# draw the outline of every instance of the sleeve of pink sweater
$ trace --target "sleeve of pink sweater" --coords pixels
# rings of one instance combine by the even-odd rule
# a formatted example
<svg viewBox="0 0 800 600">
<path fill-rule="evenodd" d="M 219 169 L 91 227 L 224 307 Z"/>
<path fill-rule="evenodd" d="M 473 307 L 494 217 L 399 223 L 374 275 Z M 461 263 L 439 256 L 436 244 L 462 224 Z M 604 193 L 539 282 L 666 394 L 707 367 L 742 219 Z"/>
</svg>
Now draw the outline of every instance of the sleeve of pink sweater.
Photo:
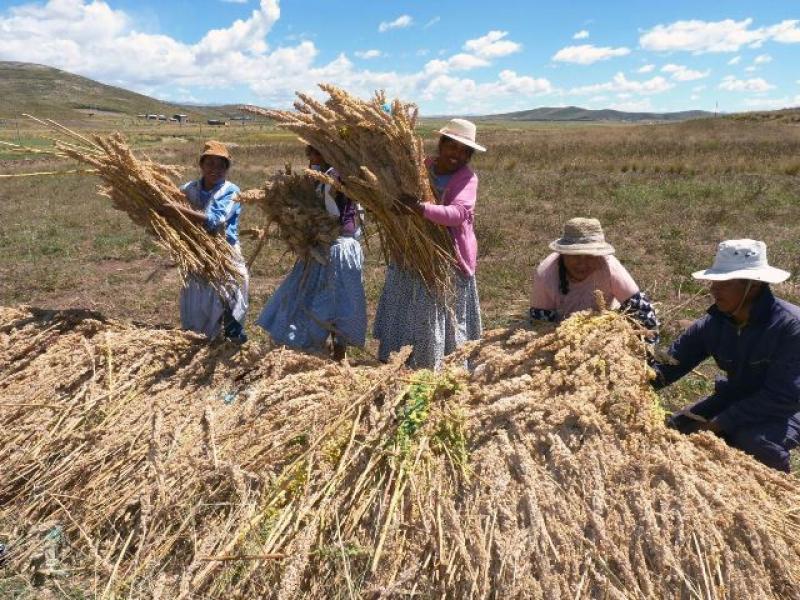
<svg viewBox="0 0 800 600">
<path fill-rule="evenodd" d="M 444 226 L 453 227 L 459 226 L 463 223 L 472 219 L 476 200 L 478 179 L 474 174 L 470 173 L 469 176 L 451 182 L 447 189 L 447 195 L 448 205 L 438 205 L 430 203 L 423 204 L 423 216 L 430 221 Z"/>
</svg>

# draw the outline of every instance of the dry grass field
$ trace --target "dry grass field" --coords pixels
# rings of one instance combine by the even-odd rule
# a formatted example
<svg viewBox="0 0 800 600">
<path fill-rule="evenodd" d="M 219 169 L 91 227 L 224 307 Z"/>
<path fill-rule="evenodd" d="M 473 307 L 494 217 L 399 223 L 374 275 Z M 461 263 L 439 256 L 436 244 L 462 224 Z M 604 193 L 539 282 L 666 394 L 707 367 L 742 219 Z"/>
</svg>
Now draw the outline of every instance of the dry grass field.
<svg viewBox="0 0 800 600">
<path fill-rule="evenodd" d="M 710 119 L 675 124 L 621 125 L 481 123 L 479 136 L 490 151 L 475 156 L 474 165 L 481 179 L 476 224 L 479 240 L 478 280 L 485 324 L 490 328 L 519 318 L 526 312 L 531 269 L 548 253 L 547 242 L 558 236 L 564 221 L 574 216 L 599 217 L 620 258 L 638 282 L 658 302 L 667 340 L 678 331 L 677 320 L 699 316 L 709 303 L 703 287 L 690 278 L 690 272 L 708 265 L 721 238 L 752 237 L 766 240 L 773 264 L 800 273 L 800 223 L 797 218 L 800 192 L 800 130 L 797 123 Z M 83 175 L 0 178 L 0 305 L 27 304 L 52 308 L 86 307 L 111 316 L 152 324 L 177 325 L 178 272 L 149 238 L 95 193 L 96 179 Z M 214 137 L 233 144 L 234 165 L 229 178 L 244 189 L 255 187 L 288 161 L 300 166 L 304 161 L 302 147 L 292 136 L 263 124 L 227 127 L 152 125 L 128 119 L 88 119 L 67 124 L 83 131 L 123 131 L 138 150 L 161 162 L 183 166 L 186 180 L 196 176 L 195 160 L 204 139 Z M 251 321 L 294 260 L 279 241 L 271 241 L 253 264 L 251 282 Z M 0 175 L 70 169 L 70 163 L 0 150 Z M 369 305 L 374 310 L 383 280 L 383 259 L 377 237 L 368 238 L 366 276 Z M 47 147 L 47 132 L 25 121 L 0 129 L 0 140 Z M 777 289 L 784 297 L 800 301 L 800 289 L 795 278 Z M 260 226 L 262 216 L 255 210 L 243 214 L 242 227 Z M 433 144 L 436 121 L 423 122 L 421 133 Z M 249 256 L 254 243 L 244 239 L 245 254 Z M 259 337 L 261 331 L 251 326 L 250 334 Z M 697 387 L 690 381 L 679 389 Z"/>
<path fill-rule="evenodd" d="M 476 219 L 479 242 L 478 280 L 485 326 L 496 327 L 522 318 L 527 310 L 531 270 L 548 252 L 547 243 L 559 235 L 564 221 L 575 216 L 599 217 L 622 262 L 657 303 L 667 343 L 680 329 L 677 321 L 701 315 L 710 302 L 704 287 L 691 279 L 691 272 L 709 265 L 720 239 L 749 236 L 767 241 L 771 264 L 793 271 L 794 277 L 776 288 L 779 296 L 800 303 L 800 218 L 800 126 L 794 122 L 717 119 L 666 125 L 560 125 L 481 122 L 478 138 L 490 150 L 473 161 L 481 181 Z M 22 304 L 51 308 L 79 307 L 95 310 L 109 317 L 154 325 L 177 326 L 178 273 L 162 251 L 140 230 L 95 192 L 96 179 L 85 175 L 1 177 L 73 168 L 69 162 L 8 152 L 0 144 L 0 306 Z M 287 163 L 303 164 L 303 147 L 291 136 L 266 125 L 230 126 L 225 128 L 158 126 L 128 121 L 88 120 L 70 125 L 84 131 L 124 131 L 136 150 L 160 162 L 182 166 L 186 180 L 196 177 L 196 159 L 204 139 L 212 137 L 231 143 L 234 165 L 229 177 L 243 189 L 259 186 L 266 176 Z M 294 259 L 280 242 L 272 240 L 256 260 L 251 271 L 251 308 L 248 333 L 257 340 L 266 339 L 251 323 Z M 369 307 L 373 314 L 381 289 L 384 265 L 377 236 L 368 238 L 366 276 Z M 667 406 L 680 405 L 709 389 L 712 364 L 662 395 Z M 0 130 L 0 140 L 46 147 L 48 134 L 33 125 L 6 123 Z M 241 227 L 260 227 L 262 216 L 255 210 L 243 213 Z M 0 593 L 28 599 L 32 594 L 0 583 Z M 422 131 L 433 151 L 435 122 L 423 122 Z M 373 342 L 356 359 L 370 363 Z M 245 256 L 250 255 L 255 243 L 244 239 Z M 81 592 L 65 591 L 67 597 L 83 598 Z"/>
<path fill-rule="evenodd" d="M 753 122 L 719 119 L 664 125 L 570 125 L 482 123 L 479 135 L 490 151 L 475 157 L 474 166 L 480 177 L 477 229 L 479 240 L 479 284 L 485 323 L 492 327 L 518 318 L 525 313 L 531 268 L 548 253 L 547 242 L 558 236 L 563 222 L 574 215 L 600 218 L 623 263 L 659 304 L 668 339 L 676 330 L 676 320 L 701 315 L 709 300 L 689 274 L 711 261 L 718 240 L 734 237 L 755 237 L 767 241 L 772 263 L 797 273 L 800 269 L 800 224 L 796 218 L 800 187 L 800 127 L 793 123 Z M 94 192 L 96 182 L 91 176 L 67 175 L 0 179 L 0 304 L 28 304 L 51 307 L 86 307 L 117 317 L 155 324 L 177 324 L 177 271 L 149 238 Z M 88 120 L 70 126 L 97 131 L 123 130 L 138 150 L 161 162 L 183 166 L 186 180 L 196 176 L 195 160 L 203 139 L 213 136 L 233 144 L 234 165 L 229 178 L 244 189 L 254 187 L 287 162 L 303 164 L 302 147 L 291 136 L 265 125 L 231 126 L 225 128 L 158 126 L 127 120 Z M 294 260 L 276 240 L 259 255 L 252 269 L 251 319 Z M 15 154 L 0 149 L 0 175 L 71 168 L 68 163 Z M 382 285 L 383 261 L 377 237 L 368 239 L 366 276 L 369 304 L 374 308 Z M 46 146 L 43 130 L 23 122 L 19 133 L 12 122 L 0 131 L 0 140 Z M 787 299 L 800 300 L 800 290 L 795 279 L 778 289 Z M 262 216 L 255 210 L 243 214 L 242 227 L 259 226 Z M 436 122 L 425 122 L 422 133 L 432 142 Z M 244 240 L 245 254 L 249 255 L 253 243 Z"/>
<path fill-rule="evenodd" d="M 485 324 L 490 328 L 519 318 L 527 311 L 530 270 L 549 252 L 546 243 L 558 236 L 564 221 L 574 216 L 599 217 L 620 258 L 638 282 L 658 302 L 667 340 L 677 332 L 677 320 L 699 316 L 709 303 L 703 287 L 690 278 L 690 273 L 708 264 L 720 239 L 749 236 L 767 241 L 773 264 L 800 273 L 800 223 L 797 218 L 800 195 L 800 130 L 797 124 L 717 119 L 662 125 L 598 125 L 482 123 L 478 136 L 490 151 L 475 156 L 474 167 L 481 177 L 476 226 L 479 239 L 478 281 Z M 67 175 L 0 179 L 0 305 L 27 304 L 52 308 L 86 307 L 114 317 L 154 324 L 177 325 L 178 272 L 146 235 L 95 193 L 96 181 L 91 176 Z M 68 124 L 82 130 L 102 132 L 123 130 L 138 150 L 161 162 L 183 166 L 186 180 L 196 176 L 195 160 L 204 139 L 214 137 L 233 144 L 234 166 L 229 177 L 243 189 L 258 186 L 268 174 L 288 163 L 303 164 L 302 147 L 292 136 L 263 124 L 224 127 L 150 125 L 130 120 L 88 120 Z M 251 321 L 294 260 L 279 241 L 269 243 L 254 263 L 251 276 Z M 0 175 L 72 168 L 69 163 L 0 151 Z M 374 310 L 383 280 L 383 259 L 377 238 L 368 239 L 366 277 L 369 306 Z M 47 147 L 47 132 L 23 121 L 19 130 L 11 122 L 0 133 L 0 140 Z M 800 301 L 800 289 L 795 278 L 777 290 L 785 297 Z M 243 214 L 242 227 L 259 226 L 262 216 L 255 210 Z M 422 133 L 433 144 L 436 122 L 424 122 Z M 687 382 L 672 394 L 703 387 L 703 380 Z M 245 254 L 249 256 L 254 244 L 244 239 Z"/>
</svg>

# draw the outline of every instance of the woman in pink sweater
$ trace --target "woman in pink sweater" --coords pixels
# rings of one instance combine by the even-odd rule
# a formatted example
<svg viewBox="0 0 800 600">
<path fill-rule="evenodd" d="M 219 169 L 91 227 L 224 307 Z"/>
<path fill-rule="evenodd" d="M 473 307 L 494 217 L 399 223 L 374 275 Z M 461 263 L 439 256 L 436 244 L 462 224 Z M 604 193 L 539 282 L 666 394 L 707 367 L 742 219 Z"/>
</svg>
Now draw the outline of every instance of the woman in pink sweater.
<svg viewBox="0 0 800 600">
<path fill-rule="evenodd" d="M 373 329 L 373 336 L 379 340 L 379 359 L 386 361 L 391 353 L 407 345 L 414 347 L 408 365 L 421 368 L 439 368 L 443 357 L 467 340 L 479 339 L 482 332 L 479 301 L 475 277 L 477 253 L 477 242 L 474 231 L 474 210 L 479 180 L 468 164 L 475 150 L 482 152 L 486 150 L 475 142 L 476 126 L 465 119 L 452 119 L 440 132 L 437 156 L 427 161 L 431 181 L 440 200 L 439 204 L 422 203 L 418 199 L 404 196 L 399 199 L 407 207 L 433 222 L 448 227 L 458 263 L 453 276 L 453 294 L 443 298 L 432 295 L 418 276 L 403 270 L 393 263 L 388 265 L 384 288 L 380 299 Z"/>
</svg>

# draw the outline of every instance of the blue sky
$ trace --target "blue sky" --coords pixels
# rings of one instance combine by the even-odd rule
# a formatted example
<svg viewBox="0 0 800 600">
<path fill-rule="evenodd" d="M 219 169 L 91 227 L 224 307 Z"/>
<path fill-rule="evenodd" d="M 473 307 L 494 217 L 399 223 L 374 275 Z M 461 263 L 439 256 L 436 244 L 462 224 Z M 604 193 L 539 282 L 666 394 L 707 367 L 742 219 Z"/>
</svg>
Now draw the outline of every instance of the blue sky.
<svg viewBox="0 0 800 600">
<path fill-rule="evenodd" d="M 592 108 L 668 111 L 692 109 L 735 111 L 800 106 L 800 4 L 797 0 L 701 2 L 677 0 L 668 3 L 575 1 L 525 2 L 515 0 L 418 2 L 409 0 L 361 2 L 350 0 L 180 0 L 169 2 L 150 0 L 54 0 L 38 2 L 0 0 L 0 59 L 46 64 L 168 100 L 213 103 L 250 103 L 279 107 L 290 106 L 294 90 L 312 91 L 316 82 L 332 82 L 363 96 L 381 87 L 393 96 L 417 102 L 425 114 L 487 114 L 546 106 L 577 105 Z"/>
</svg>

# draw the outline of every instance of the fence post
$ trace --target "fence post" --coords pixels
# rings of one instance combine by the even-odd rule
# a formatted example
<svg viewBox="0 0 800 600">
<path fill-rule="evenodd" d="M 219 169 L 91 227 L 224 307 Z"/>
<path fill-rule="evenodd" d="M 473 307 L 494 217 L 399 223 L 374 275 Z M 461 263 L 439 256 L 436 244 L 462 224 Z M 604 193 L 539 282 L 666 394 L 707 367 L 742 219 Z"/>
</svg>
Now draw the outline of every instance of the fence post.
<svg viewBox="0 0 800 600">
<path fill-rule="evenodd" d="M 17 118 L 15 118 L 15 122 L 17 135 L 17 144 L 21 146 L 21 138 L 20 134 L 19 123 Z"/>
</svg>

